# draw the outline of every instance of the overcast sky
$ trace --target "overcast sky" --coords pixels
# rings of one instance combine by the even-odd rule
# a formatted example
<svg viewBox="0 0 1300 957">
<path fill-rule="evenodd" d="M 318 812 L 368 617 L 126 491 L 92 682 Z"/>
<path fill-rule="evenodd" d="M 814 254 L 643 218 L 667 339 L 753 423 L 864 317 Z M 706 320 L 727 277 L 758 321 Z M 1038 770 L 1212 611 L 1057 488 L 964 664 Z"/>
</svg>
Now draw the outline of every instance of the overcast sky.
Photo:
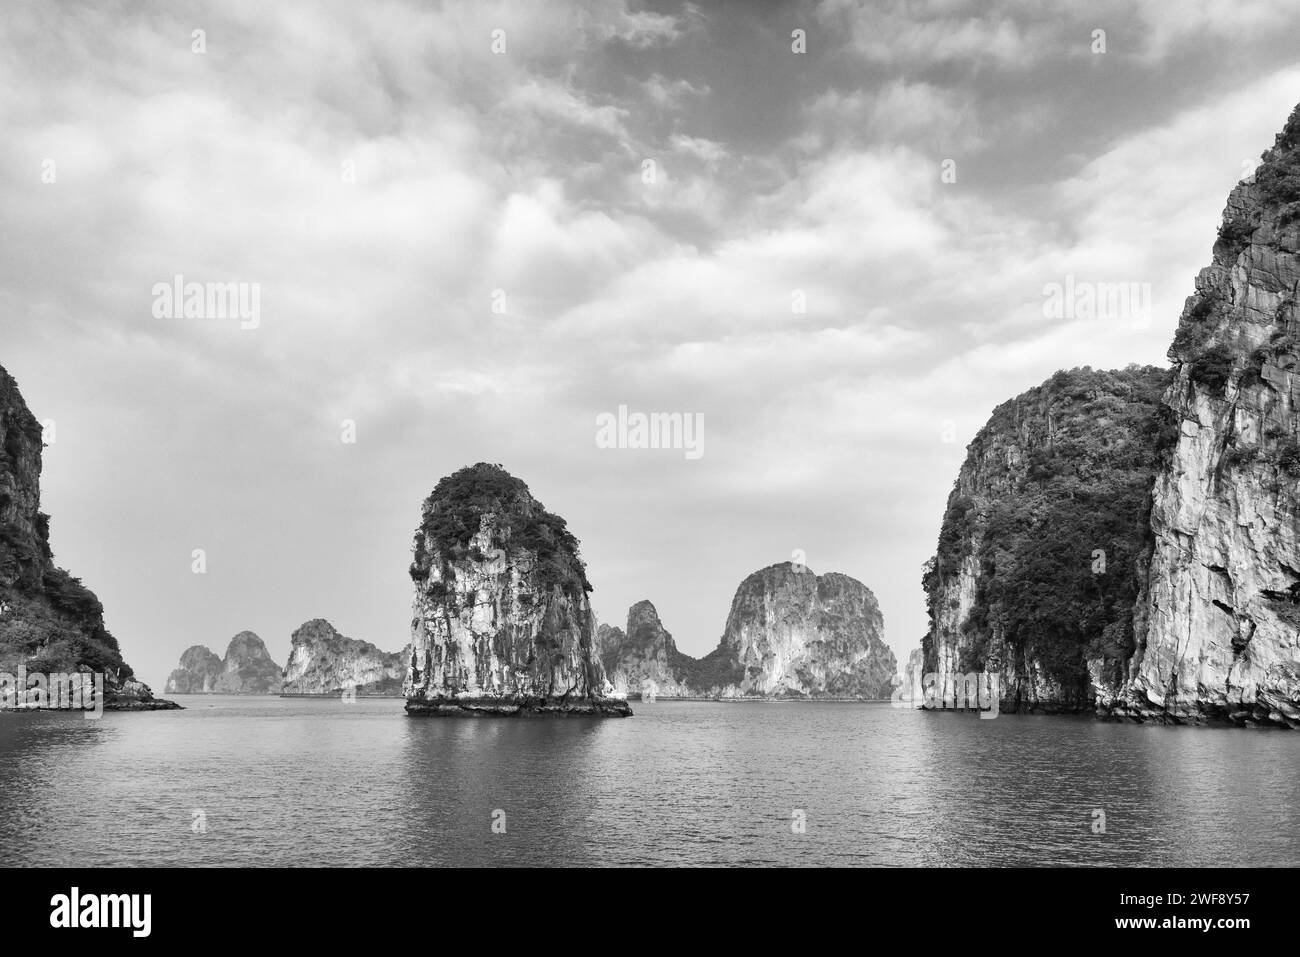
<svg viewBox="0 0 1300 957">
<path fill-rule="evenodd" d="M 158 3 L 103 12 L 83 3 L 7 4 L 0 32 L 0 356 L 39 418 L 55 422 L 42 485 L 57 560 L 98 592 L 128 660 L 157 690 L 185 646 L 224 647 L 239 630 L 256 630 L 283 666 L 293 628 L 314 616 L 392 651 L 409 640 L 411 539 L 421 502 L 441 476 L 477 460 L 503 463 L 580 537 L 600 621 L 623 625 L 628 605 L 649 597 L 683 650 L 699 656 L 717 644 L 735 588 L 748 573 L 803 550 L 812 569 L 858 577 L 879 596 L 889 644 L 902 659 L 926 630 L 920 577 L 966 444 L 996 405 L 1065 367 L 1161 363 L 1195 274 L 1207 262 L 1225 197 L 1300 100 L 1300 8 L 1292 0 L 1072 5 L 988 2 L 757 4 L 524 3 Z M 597 448 L 596 416 L 619 409 L 702 414 L 704 452 Z M 260 320 L 156 317 L 154 285 L 185 281 L 259 283 Z M 1151 316 L 1044 318 L 1044 285 L 1076 281 L 1150 283 Z M 193 550 L 206 550 L 207 574 L 192 573 Z M 805 31 L 806 53 L 792 52 L 792 30 Z M 356 443 L 343 442 L 343 420 L 356 422 Z"/>
</svg>

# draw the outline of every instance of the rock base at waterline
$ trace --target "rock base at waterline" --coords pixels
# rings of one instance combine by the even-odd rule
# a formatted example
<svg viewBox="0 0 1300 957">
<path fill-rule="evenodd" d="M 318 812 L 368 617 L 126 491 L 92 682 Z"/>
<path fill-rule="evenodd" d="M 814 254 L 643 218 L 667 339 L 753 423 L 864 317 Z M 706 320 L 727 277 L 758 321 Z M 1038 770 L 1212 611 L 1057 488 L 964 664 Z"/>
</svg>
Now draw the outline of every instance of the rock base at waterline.
<svg viewBox="0 0 1300 957">
<path fill-rule="evenodd" d="M 449 697 L 408 699 L 405 706 L 406 713 L 413 716 L 458 717 L 577 716 L 610 717 L 627 717 L 633 715 L 627 700 L 616 698 L 547 698 L 510 696 L 506 697 L 453 698 Z"/>
</svg>

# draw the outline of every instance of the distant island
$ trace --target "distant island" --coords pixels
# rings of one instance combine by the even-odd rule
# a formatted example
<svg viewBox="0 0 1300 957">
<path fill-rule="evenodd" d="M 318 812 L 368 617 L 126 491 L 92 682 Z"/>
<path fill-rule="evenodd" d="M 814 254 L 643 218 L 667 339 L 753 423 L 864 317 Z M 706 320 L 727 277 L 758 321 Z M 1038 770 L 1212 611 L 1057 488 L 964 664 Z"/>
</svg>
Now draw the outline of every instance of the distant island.
<svg viewBox="0 0 1300 957">
<path fill-rule="evenodd" d="M 408 651 L 384 652 L 370 642 L 343 636 L 326 620 L 314 619 L 301 625 L 292 635 L 290 655 L 284 671 L 281 694 L 331 695 L 345 691 L 361 695 L 400 696 Z"/>
<path fill-rule="evenodd" d="M 262 639 L 252 631 L 244 631 L 232 638 L 223 659 L 202 645 L 191 646 L 181 656 L 179 667 L 170 673 L 165 686 L 165 693 L 184 694 L 217 693 L 226 694 L 267 694 L 280 692 L 282 669 L 271 658 Z"/>
<path fill-rule="evenodd" d="M 170 674 L 166 687 L 169 694 L 233 694 L 336 697 L 342 695 L 401 697 L 407 652 L 384 652 L 369 642 L 343 636 L 325 619 L 312 619 L 293 632 L 288 660 L 283 670 L 274 662 L 261 638 L 251 631 L 241 632 L 232 639 L 223 659 L 201 644 L 190 647 L 182 654 L 179 667 Z"/>
<path fill-rule="evenodd" d="M 874 595 L 863 583 L 834 572 L 819 576 L 806 566 L 785 562 L 765 568 L 748 576 L 737 589 L 718 647 L 699 660 L 679 651 L 651 602 L 643 601 L 629 608 L 626 631 L 602 624 L 597 635 L 603 664 L 615 687 L 631 696 L 733 700 L 760 699 L 882 700 L 890 697 L 897 668 L 895 656 L 883 640 L 883 619 Z"/>
</svg>

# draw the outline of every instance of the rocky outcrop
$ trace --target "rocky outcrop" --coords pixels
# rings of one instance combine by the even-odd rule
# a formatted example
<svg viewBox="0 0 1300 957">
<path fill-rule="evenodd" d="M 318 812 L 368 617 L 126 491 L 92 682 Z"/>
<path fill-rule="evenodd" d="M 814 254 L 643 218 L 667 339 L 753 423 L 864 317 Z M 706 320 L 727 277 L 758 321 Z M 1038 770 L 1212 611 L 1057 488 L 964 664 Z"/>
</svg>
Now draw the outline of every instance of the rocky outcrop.
<svg viewBox="0 0 1300 957">
<path fill-rule="evenodd" d="M 727 662 L 733 674 L 705 676 L 720 695 L 889 698 L 897 668 L 895 656 L 882 639 L 883 619 L 874 595 L 863 583 L 836 572 L 818 576 L 804 565 L 776 564 L 750 575 L 737 589 L 718 650 L 711 654 Z"/>
<path fill-rule="evenodd" d="M 971 445 L 944 517 L 937 554 L 924 573 L 932 627 L 923 645 L 926 671 L 937 671 L 949 698 L 952 676 L 973 671 L 1001 674 L 1001 710 L 1092 710 L 1103 716 L 1171 722 L 1222 721 L 1300 727 L 1300 292 L 1300 113 L 1298 107 L 1254 174 L 1231 192 L 1210 265 L 1198 275 L 1169 354 L 1174 366 L 1166 381 L 1158 370 L 1063 375 L 1001 407 Z"/>
<path fill-rule="evenodd" d="M 1172 430 L 1158 400 L 1170 377 L 1164 369 L 1134 366 L 1118 371 L 1075 370 L 1058 373 L 1043 384 L 998 407 L 970 444 L 947 504 L 935 557 L 928 562 L 923 577 L 931 628 L 923 641 L 923 674 L 938 674 L 935 694 L 951 700 L 958 677 L 972 672 L 998 674 L 1002 711 L 1084 711 L 1093 709 L 1097 686 L 1118 689 L 1135 645 L 1132 614 L 1150 552 L 1150 491 L 1162 450 L 1172 441 Z"/>
<path fill-rule="evenodd" d="M 232 694 L 277 694 L 281 691 L 282 670 L 271 658 L 263 641 L 253 632 L 243 631 L 231 639 L 223 660 L 204 646 L 192 646 L 182 654 L 178 668 L 169 675 L 164 693 L 191 694 L 211 693 Z"/>
<path fill-rule="evenodd" d="M 442 479 L 424 503 L 421 522 L 416 532 L 410 575 L 414 583 L 412 635 L 405 686 L 407 712 L 414 715 L 477 715 L 560 714 L 625 716 L 631 713 L 626 700 L 607 681 L 596 644 L 595 623 L 588 599 L 589 586 L 576 541 L 560 517 L 546 511 L 522 482 L 497 465 L 481 463 Z"/>
<path fill-rule="evenodd" d="M 640 602 L 630 610 L 625 641 L 614 658 L 613 681 L 632 693 L 652 693 L 658 696 L 745 698 L 749 697 L 890 699 L 898 663 L 882 639 L 883 621 L 875 597 L 867 587 L 849 576 L 834 573 L 818 576 L 805 566 L 784 563 L 767 567 L 747 577 L 737 589 L 719 646 L 699 660 L 679 652 L 650 602 Z"/>
<path fill-rule="evenodd" d="M 1300 724 L 1300 307 L 1300 106 L 1254 174 L 1231 192 L 1211 264 L 1198 275 L 1170 351 L 1176 374 L 1164 398 L 1178 427 L 1176 443 L 1155 481 L 1151 525 L 1155 537 L 1148 584 L 1134 616 L 1141 639 L 1122 690 L 1098 698 L 1103 713 L 1155 720 L 1261 722 L 1294 727 Z"/>
<path fill-rule="evenodd" d="M 274 662 L 261 638 L 253 632 L 245 631 L 236 635 L 229 644 L 224 657 L 222 673 L 217 682 L 217 692 L 227 694 L 265 694 L 279 692 L 282 680 L 282 669 Z"/>
<path fill-rule="evenodd" d="M 95 594 L 67 572 L 55 566 L 49 543 L 49 516 L 41 512 L 39 482 L 42 466 L 42 427 L 24 401 L 13 378 L 0 367 L 0 671 L 16 675 L 21 666 L 29 674 L 103 673 L 106 710 L 160 710 L 180 707 L 175 703 L 155 698 L 147 685 L 137 680 L 123 658 L 117 641 L 105 627 L 102 606 Z"/>
<path fill-rule="evenodd" d="M 607 636 L 606 651 L 607 673 L 618 692 L 648 696 L 691 696 L 697 693 L 688 683 L 699 665 L 696 660 L 678 651 L 671 635 L 663 626 L 653 603 L 643 600 L 632 606 L 628 614 L 626 631 L 612 628 Z"/>
<path fill-rule="evenodd" d="M 215 692 L 217 683 L 223 672 L 223 664 L 222 659 L 205 646 L 195 645 L 186 649 L 181 655 L 178 668 L 170 673 L 166 682 L 164 692 L 168 694 L 198 694 Z"/>
<path fill-rule="evenodd" d="M 343 693 L 366 695 L 398 695 L 401 691 L 407 650 L 395 653 L 384 652 L 370 642 L 343 636 L 327 620 L 315 619 L 302 624 L 292 635 L 290 656 L 283 673 L 281 693 L 294 694 L 329 695 Z"/>
</svg>

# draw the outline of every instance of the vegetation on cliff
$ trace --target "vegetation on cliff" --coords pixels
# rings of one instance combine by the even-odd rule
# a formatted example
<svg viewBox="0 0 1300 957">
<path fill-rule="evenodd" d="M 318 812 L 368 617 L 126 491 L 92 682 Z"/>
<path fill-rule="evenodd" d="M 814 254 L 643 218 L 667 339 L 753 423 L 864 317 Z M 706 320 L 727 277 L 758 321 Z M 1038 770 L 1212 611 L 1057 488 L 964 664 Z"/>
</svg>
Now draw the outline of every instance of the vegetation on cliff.
<svg viewBox="0 0 1300 957">
<path fill-rule="evenodd" d="M 526 551 L 536 558 L 538 575 L 545 587 L 558 585 L 567 590 L 580 586 L 585 593 L 592 590 L 578 551 L 580 544 L 561 517 L 548 511 L 533 497 L 526 484 L 497 464 L 480 463 L 461 469 L 440 480 L 423 505 L 422 521 L 414 537 L 414 559 L 409 572 L 415 581 L 426 581 L 435 555 L 440 560 L 444 579 L 455 575 L 451 563 L 465 558 L 481 561 L 487 557 L 470 544 L 480 529 L 483 516 L 490 513 L 496 523 L 492 546 L 501 548 L 509 558 Z"/>
<path fill-rule="evenodd" d="M 1296 105 L 1283 129 L 1276 137 L 1274 146 L 1263 155 L 1261 163 L 1255 172 L 1256 184 L 1260 187 L 1264 203 L 1277 206 L 1286 205 L 1283 216 L 1290 212 L 1296 214 L 1288 218 L 1294 219 L 1300 212 L 1293 204 L 1300 203 L 1300 105 Z"/>
<path fill-rule="evenodd" d="M 983 670 L 995 636 L 1020 663 L 1035 662 L 1065 689 L 1086 685 L 1086 658 L 1102 657 L 1118 669 L 1134 650 L 1133 609 L 1140 587 L 1141 565 L 1150 546 L 1149 516 L 1154 473 L 1175 427 L 1159 400 L 1170 378 L 1167 370 L 1132 366 L 1116 372 L 1085 368 L 1058 372 L 1049 381 L 998 407 L 968 449 L 966 461 L 949 499 L 935 555 L 922 575 L 933 628 L 924 645 L 929 666 L 934 666 L 934 623 L 939 620 L 945 587 L 973 555 L 977 569 L 973 605 L 957 636 L 962 670 Z"/>
<path fill-rule="evenodd" d="M 49 542 L 50 516 L 38 510 L 42 444 L 42 428 L 24 401 L 13 378 L 0 367 L 0 670 L 14 672 L 20 664 L 32 672 L 52 673 L 86 671 L 105 673 L 109 690 L 114 693 L 135 676 L 124 660 L 118 643 L 104 625 L 104 609 L 97 596 L 77 578 L 55 566 Z M 142 690 L 135 694 L 148 698 Z"/>
</svg>

